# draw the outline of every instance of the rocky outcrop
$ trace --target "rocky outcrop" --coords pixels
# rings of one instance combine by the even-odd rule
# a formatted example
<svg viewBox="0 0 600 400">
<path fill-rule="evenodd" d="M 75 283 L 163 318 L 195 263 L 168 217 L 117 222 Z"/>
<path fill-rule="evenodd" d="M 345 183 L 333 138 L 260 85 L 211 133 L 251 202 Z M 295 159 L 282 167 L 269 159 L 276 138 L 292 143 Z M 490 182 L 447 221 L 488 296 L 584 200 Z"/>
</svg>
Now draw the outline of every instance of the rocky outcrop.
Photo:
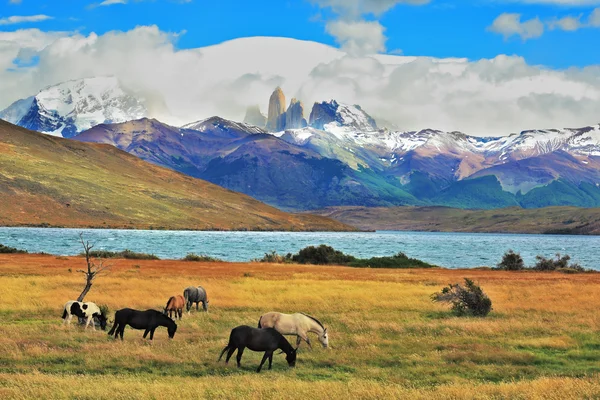
<svg viewBox="0 0 600 400">
<path fill-rule="evenodd" d="M 245 118 L 244 117 L 244 123 L 264 128 L 267 123 L 267 117 L 260 111 L 260 107 L 257 105 L 247 107 Z"/>
<path fill-rule="evenodd" d="M 277 87 L 270 97 L 269 104 L 267 124 L 266 126 L 268 131 L 275 132 L 285 129 L 285 96 L 281 88 Z"/>
<path fill-rule="evenodd" d="M 303 128 L 307 126 L 307 122 L 304 116 L 304 108 L 303 103 L 295 98 L 293 98 L 285 114 L 285 129 L 299 129 Z"/>
<path fill-rule="evenodd" d="M 320 103 L 315 102 L 312 109 L 309 119 L 309 123 L 311 127 L 318 129 L 324 129 L 324 126 L 336 120 L 336 115 L 338 107 L 338 103 L 334 100 Z"/>
</svg>

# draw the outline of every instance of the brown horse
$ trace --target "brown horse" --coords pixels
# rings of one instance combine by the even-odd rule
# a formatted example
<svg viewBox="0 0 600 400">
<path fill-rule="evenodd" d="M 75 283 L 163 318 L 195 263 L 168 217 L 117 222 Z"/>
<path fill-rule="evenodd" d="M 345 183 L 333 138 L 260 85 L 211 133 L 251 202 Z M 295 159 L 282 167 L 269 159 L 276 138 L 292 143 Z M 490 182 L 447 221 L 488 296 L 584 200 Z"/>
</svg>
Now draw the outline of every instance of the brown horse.
<svg viewBox="0 0 600 400">
<path fill-rule="evenodd" d="M 184 297 L 180 295 L 176 295 L 169 298 L 169 299 L 163 311 L 163 314 L 167 315 L 172 319 L 172 313 L 175 312 L 175 319 L 179 318 L 181 320 L 183 312 L 183 309 L 185 305 L 185 301 Z"/>
</svg>

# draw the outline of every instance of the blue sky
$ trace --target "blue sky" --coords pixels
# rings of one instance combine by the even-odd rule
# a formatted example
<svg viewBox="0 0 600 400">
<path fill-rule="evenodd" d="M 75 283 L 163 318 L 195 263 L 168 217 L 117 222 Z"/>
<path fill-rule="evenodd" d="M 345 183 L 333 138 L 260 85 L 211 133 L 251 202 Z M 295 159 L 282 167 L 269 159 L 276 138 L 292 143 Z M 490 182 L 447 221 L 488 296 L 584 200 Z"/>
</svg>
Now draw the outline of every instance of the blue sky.
<svg viewBox="0 0 600 400">
<path fill-rule="evenodd" d="M 494 57 L 499 54 L 520 55 L 530 64 L 559 68 L 600 64 L 600 27 L 585 26 L 592 11 L 600 6 L 600 1 L 539 0 L 517 1 L 487 0 L 471 1 L 461 0 L 452 2 L 432 0 L 428 4 L 415 6 L 398 4 L 377 16 L 366 13 L 358 18 L 369 21 L 378 20 L 384 29 L 386 52 L 401 51 L 406 55 L 445 57 L 466 57 L 472 60 Z M 156 25 L 164 32 L 185 32 L 176 43 L 181 48 L 201 47 L 240 37 L 255 36 L 278 36 L 309 40 L 337 46 L 335 38 L 326 32 L 326 23 L 340 16 L 327 7 L 319 7 L 337 0 L 323 0 L 318 4 L 305 0 L 274 1 L 221 0 L 217 1 L 197 0 L 187 1 L 167 0 L 129 1 L 125 4 L 95 7 L 93 2 L 81 0 L 0 0 L 0 20 L 15 16 L 45 15 L 53 18 L 48 20 L 0 25 L 0 32 L 26 28 L 38 28 L 45 31 L 78 31 L 84 34 L 94 32 L 101 34 L 113 30 L 126 31 L 140 25 Z M 522 22 L 537 18 L 545 28 L 540 36 L 525 40 L 518 34 L 507 36 L 489 30 L 495 19 L 503 13 L 518 13 Z M 580 17 L 582 26 L 574 31 L 550 28 L 551 21 L 569 16 Z M 558 5 L 552 3 L 576 3 L 570 6 Z"/>
</svg>

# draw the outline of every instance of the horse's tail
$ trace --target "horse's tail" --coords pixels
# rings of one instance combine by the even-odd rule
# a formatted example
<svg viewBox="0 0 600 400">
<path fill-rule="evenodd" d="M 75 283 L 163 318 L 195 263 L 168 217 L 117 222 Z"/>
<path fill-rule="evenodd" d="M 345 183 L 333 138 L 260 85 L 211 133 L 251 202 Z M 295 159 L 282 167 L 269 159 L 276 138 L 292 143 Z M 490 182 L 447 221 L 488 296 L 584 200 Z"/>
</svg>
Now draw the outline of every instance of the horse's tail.
<svg viewBox="0 0 600 400">
<path fill-rule="evenodd" d="M 175 296 L 171 296 L 167 302 L 165 308 L 163 309 L 167 310 L 167 308 L 168 308 L 171 301 L 175 299 Z"/>
<path fill-rule="evenodd" d="M 108 333 L 109 336 L 112 336 L 114 333 L 118 324 L 118 323 L 115 318 L 115 321 L 112 327 Z"/>
<path fill-rule="evenodd" d="M 222 351 L 219 357 L 218 361 L 220 361 L 223 356 L 230 348 L 230 344 L 228 344 Z"/>
<path fill-rule="evenodd" d="M 185 289 L 183 295 L 186 305 L 187 304 L 189 300 L 189 290 L 187 289 Z"/>
<path fill-rule="evenodd" d="M 263 327 L 261 325 L 262 315 L 259 319 L 258 323 L 258 327 L 259 329 Z"/>
<path fill-rule="evenodd" d="M 63 311 L 62 318 L 63 319 L 65 319 L 66 318 L 68 313 L 67 312 L 66 306 Z"/>
</svg>

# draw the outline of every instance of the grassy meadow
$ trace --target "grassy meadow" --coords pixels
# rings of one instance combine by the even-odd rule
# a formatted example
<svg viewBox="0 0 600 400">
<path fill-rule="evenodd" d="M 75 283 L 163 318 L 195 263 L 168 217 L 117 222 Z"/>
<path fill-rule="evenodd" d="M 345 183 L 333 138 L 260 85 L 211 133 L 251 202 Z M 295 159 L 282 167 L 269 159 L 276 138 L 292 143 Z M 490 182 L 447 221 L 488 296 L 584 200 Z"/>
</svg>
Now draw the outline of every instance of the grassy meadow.
<svg viewBox="0 0 600 400">
<path fill-rule="evenodd" d="M 114 267 L 108 275 L 98 277 L 86 300 L 110 306 L 109 323 L 116 308 L 161 308 L 170 295 L 181 293 L 187 285 L 202 285 L 207 289 L 211 311 L 185 314 L 173 341 L 168 339 L 165 327 L 157 329 L 153 343 L 142 339 L 143 332 L 126 328 L 124 343 L 108 337 L 105 332 L 61 326 L 62 304 L 77 297 L 83 286 L 83 275 L 75 272 L 85 264 L 83 258 L 12 254 L 0 254 L 0 398 L 203 398 L 425 398 L 528 398 L 551 399 L 600 398 L 600 274 L 576 274 L 429 269 L 399 270 L 246 263 L 203 263 L 157 260 L 112 260 Z M 243 324 L 255 326 L 261 313 L 274 310 L 285 312 L 303 311 L 320 319 L 329 328 L 331 349 L 322 349 L 313 334 L 313 351 L 301 344 L 296 368 L 289 369 L 283 355 L 275 356 L 272 371 L 254 372 L 262 355 L 246 350 L 241 369 L 216 361 L 232 327 Z M 430 295 L 449 283 L 461 282 L 465 276 L 475 280 L 491 296 L 494 311 L 486 318 L 453 317 L 445 306 L 430 301 Z"/>
</svg>

